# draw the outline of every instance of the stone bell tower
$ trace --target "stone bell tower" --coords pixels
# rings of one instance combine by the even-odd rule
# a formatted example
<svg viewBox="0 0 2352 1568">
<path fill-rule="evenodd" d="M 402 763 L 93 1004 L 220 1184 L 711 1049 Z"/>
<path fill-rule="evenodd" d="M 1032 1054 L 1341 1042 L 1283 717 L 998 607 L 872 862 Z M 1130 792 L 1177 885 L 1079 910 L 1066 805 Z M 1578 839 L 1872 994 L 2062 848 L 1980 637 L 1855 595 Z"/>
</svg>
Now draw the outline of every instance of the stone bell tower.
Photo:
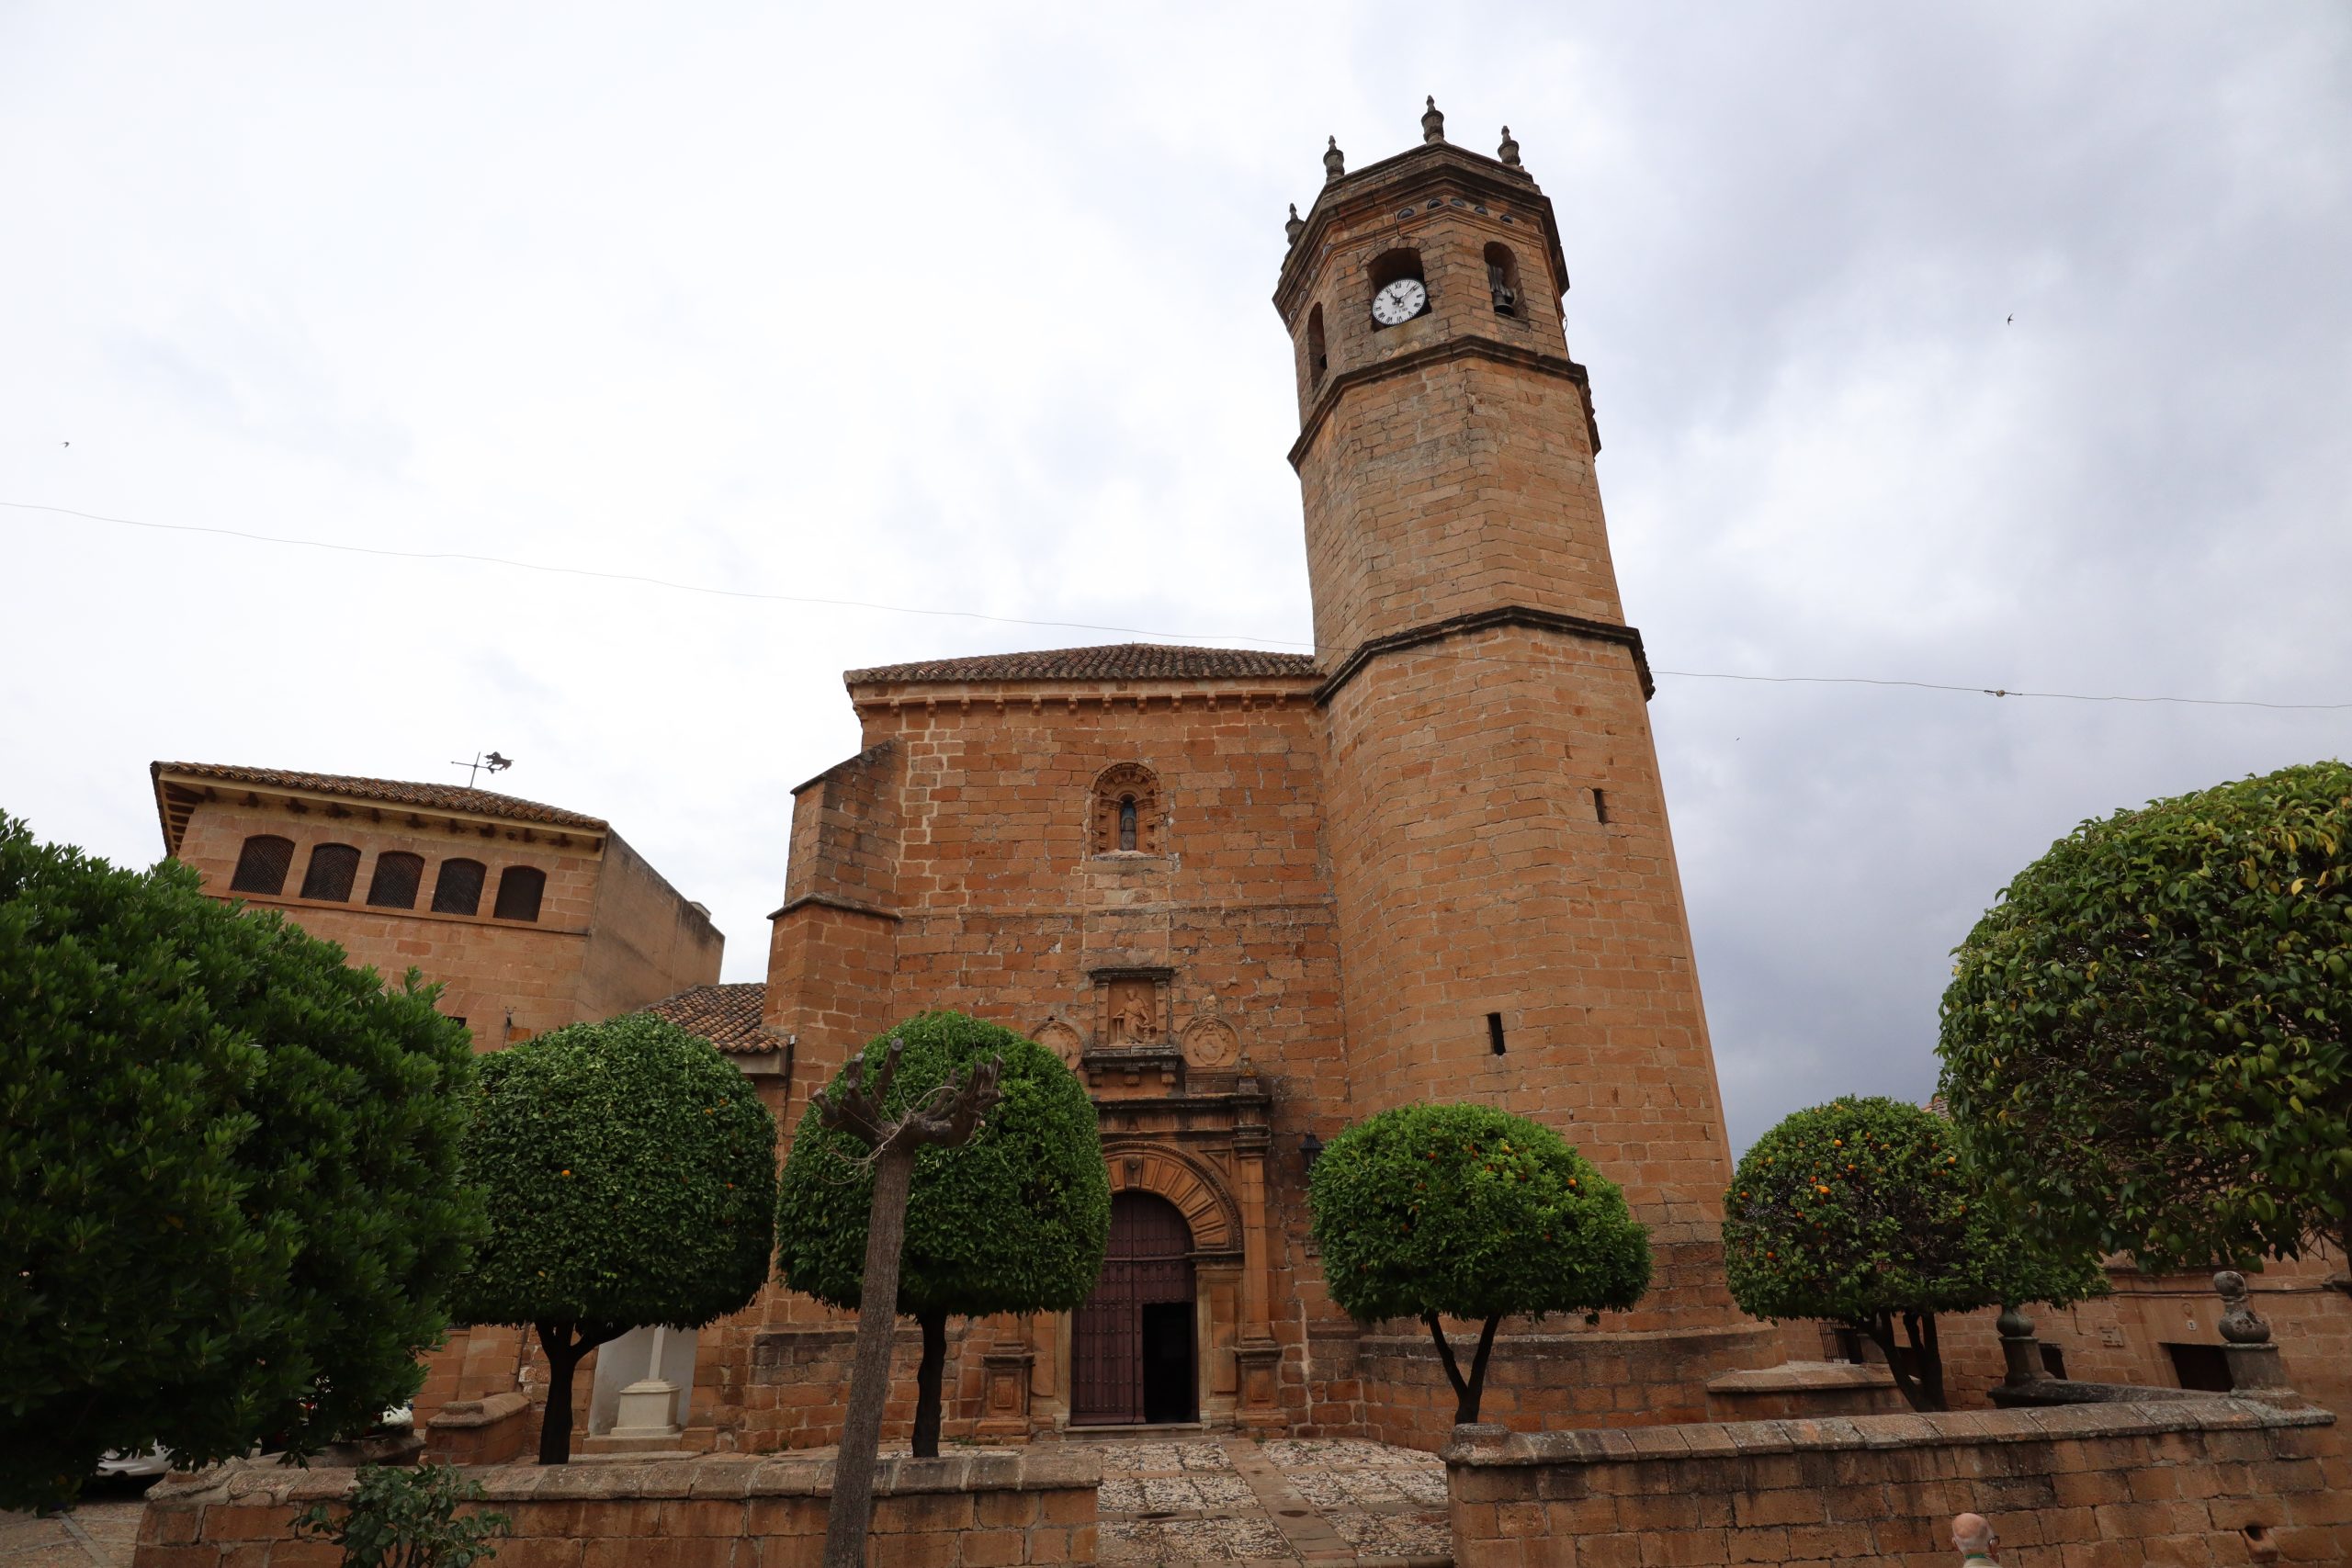
<svg viewBox="0 0 2352 1568">
<path fill-rule="evenodd" d="M 1289 457 L 1300 476 L 1328 734 L 1327 838 L 1340 917 L 1343 1012 L 1356 1115 L 1413 1100 L 1486 1100 L 1552 1124 L 1618 1181 L 1653 1233 L 1658 1271 L 1640 1327 L 1723 1325 L 1736 1319 L 1721 1281 L 1718 1231 L 1729 1162 L 1715 1075 L 1645 706 L 1652 689 L 1640 636 L 1623 617 L 1593 465 L 1599 444 L 1586 370 L 1569 356 L 1560 305 L 1568 282 L 1555 216 L 1506 130 L 1492 158 L 1450 144 L 1432 101 L 1421 145 L 1349 175 L 1334 142 L 1323 187 L 1303 220 L 1295 212 L 1275 302 L 1295 343 L 1302 428 Z"/>
</svg>

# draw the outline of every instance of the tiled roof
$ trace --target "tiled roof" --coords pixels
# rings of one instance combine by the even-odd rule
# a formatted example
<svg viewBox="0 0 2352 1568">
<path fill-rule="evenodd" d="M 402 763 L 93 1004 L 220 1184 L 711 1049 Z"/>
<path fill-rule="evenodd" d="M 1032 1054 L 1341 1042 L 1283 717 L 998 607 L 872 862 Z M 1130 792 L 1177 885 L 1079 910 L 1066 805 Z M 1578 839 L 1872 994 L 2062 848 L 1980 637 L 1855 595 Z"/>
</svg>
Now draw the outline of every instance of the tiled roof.
<svg viewBox="0 0 2352 1568">
<path fill-rule="evenodd" d="M 704 985 L 676 994 L 644 1010 L 710 1042 L 724 1053 L 754 1053 L 776 1050 L 781 1041 L 761 1028 L 765 987 L 762 982 Z"/>
<path fill-rule="evenodd" d="M 1127 643 L 1115 645 L 989 655 L 897 664 L 846 671 L 846 683 L 992 681 L 1212 679 L 1262 677 L 1311 677 L 1319 672 L 1312 655 L 1249 649 Z"/>
<path fill-rule="evenodd" d="M 165 773 L 259 788 L 290 789 L 420 808 L 449 810 L 557 827 L 603 831 L 610 826 L 601 818 L 488 790 L 437 784 L 386 780 L 217 764 L 158 761 L 151 764 L 151 773 L 159 783 Z"/>
</svg>

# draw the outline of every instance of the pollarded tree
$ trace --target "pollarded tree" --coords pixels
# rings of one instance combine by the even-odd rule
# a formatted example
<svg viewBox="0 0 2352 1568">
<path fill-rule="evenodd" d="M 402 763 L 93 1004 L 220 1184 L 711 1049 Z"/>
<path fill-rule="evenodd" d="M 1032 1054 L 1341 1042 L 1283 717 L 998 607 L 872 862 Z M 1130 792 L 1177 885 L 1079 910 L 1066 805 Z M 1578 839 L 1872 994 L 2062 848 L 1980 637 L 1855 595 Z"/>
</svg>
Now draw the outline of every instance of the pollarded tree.
<svg viewBox="0 0 2352 1568">
<path fill-rule="evenodd" d="M 2052 1232 L 2134 1257 L 2145 1268 L 2197 1267 L 2294 1254 L 2314 1235 L 2345 1247 L 2352 1219 L 2352 767 L 2335 761 L 2294 767 L 2084 823 L 2018 875 L 1963 942 L 1942 1007 L 1942 1091 L 1974 1150 Z"/>
<path fill-rule="evenodd" d="M 0 1508 L 65 1501 L 105 1451 L 165 1447 L 190 1467 L 244 1453 L 267 1437 L 300 1453 L 369 1427 L 419 1386 L 419 1355 L 446 1333 L 446 1294 L 481 1224 L 481 1204 L 458 1180 L 458 1143 L 471 1102 L 473 1060 L 463 1026 L 436 1013 L 431 988 L 392 987 L 275 915 L 251 914 L 203 896 L 196 872 L 173 863 L 138 873 L 35 841 L 21 823 L 0 817 Z"/>
<path fill-rule="evenodd" d="M 2049 1255 L 2017 1229 L 1985 1193 L 1962 1152 L 1956 1128 L 1928 1111 L 1883 1098 L 1850 1098 L 1791 1114 L 1758 1141 L 1740 1160 L 1725 1201 L 1724 1245 L 1730 1291 L 1741 1308 L 1760 1318 L 1826 1318 L 1866 1333 L 1883 1350 L 1902 1393 L 1916 1410 L 1947 1408 L 1936 1316 L 1996 1305 L 2069 1304 L 2105 1288 L 2096 1257 L 2086 1251 Z"/>
<path fill-rule="evenodd" d="M 543 1465 L 569 1460 L 574 1371 L 589 1350 L 640 1325 L 696 1328 L 750 1303 L 766 1278 L 775 1190 L 775 1121 L 744 1077 L 707 1042 L 648 1013 L 560 1028 L 484 1059 L 479 1106 L 465 1143 L 465 1174 L 486 1192 L 491 1231 L 453 1303 L 459 1322 L 534 1326 L 551 1371 L 538 1458 Z"/>
<path fill-rule="evenodd" d="M 1072 1309 L 1085 1302 L 1100 1274 L 1108 1236 L 1110 1193 L 1094 1108 L 1079 1078 L 1050 1052 L 1008 1029 L 944 1010 L 913 1017 L 872 1042 L 862 1055 L 869 1079 L 877 1071 L 893 1038 L 904 1043 L 883 1110 L 895 1116 L 990 1059 L 1001 1058 L 997 1100 L 974 1138 L 957 1147 L 924 1147 L 916 1159 L 907 1211 L 898 1305 L 921 1325 L 922 1339 L 913 1442 L 917 1455 L 936 1454 L 948 1317 Z M 777 1220 L 777 1268 L 786 1283 L 838 1308 L 859 1307 L 873 1181 L 863 1144 L 847 1130 L 826 1127 L 813 1105 L 795 1133 L 783 1174 Z"/>
<path fill-rule="evenodd" d="M 1646 1291 L 1651 1269 L 1647 1230 L 1632 1218 L 1620 1190 L 1551 1130 L 1524 1118 L 1482 1105 L 1413 1104 L 1381 1112 L 1341 1132 L 1324 1147 L 1309 1179 L 1312 1225 L 1331 1297 L 1360 1323 L 1414 1316 L 1426 1323 L 1457 1397 L 1457 1424 L 1476 1421 L 1489 1354 L 1502 1318 L 1629 1309 Z M 1464 1377 L 1442 1325 L 1443 1316 L 1483 1322 L 1470 1372 Z"/>
</svg>

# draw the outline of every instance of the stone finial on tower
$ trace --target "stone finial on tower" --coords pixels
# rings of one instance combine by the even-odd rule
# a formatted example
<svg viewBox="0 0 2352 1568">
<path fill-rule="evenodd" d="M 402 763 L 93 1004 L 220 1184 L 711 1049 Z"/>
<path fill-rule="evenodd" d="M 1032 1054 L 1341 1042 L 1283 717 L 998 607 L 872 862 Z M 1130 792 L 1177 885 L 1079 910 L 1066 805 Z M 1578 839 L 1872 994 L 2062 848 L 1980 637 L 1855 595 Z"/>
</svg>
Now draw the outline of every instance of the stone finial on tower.
<svg viewBox="0 0 2352 1568">
<path fill-rule="evenodd" d="M 1340 178 L 1345 173 L 1344 153 L 1338 148 L 1335 135 L 1330 138 L 1322 160 L 1326 172 L 1327 183 Z"/>
<path fill-rule="evenodd" d="M 1295 204 L 1292 202 L 1289 206 L 1289 215 L 1284 226 L 1287 242 L 1292 244 L 1295 243 L 1306 226 L 1305 221 L 1298 213 Z"/>
<path fill-rule="evenodd" d="M 1509 126 L 1505 125 L 1502 129 L 1501 141 L 1498 151 L 1498 160 L 1507 166 L 1521 167 L 1520 145 L 1512 136 Z"/>
<path fill-rule="evenodd" d="M 1427 97 L 1427 107 L 1421 118 L 1425 144 L 1440 143 L 1444 141 L 1443 130 L 1444 117 L 1435 107 L 1433 95 Z"/>
</svg>

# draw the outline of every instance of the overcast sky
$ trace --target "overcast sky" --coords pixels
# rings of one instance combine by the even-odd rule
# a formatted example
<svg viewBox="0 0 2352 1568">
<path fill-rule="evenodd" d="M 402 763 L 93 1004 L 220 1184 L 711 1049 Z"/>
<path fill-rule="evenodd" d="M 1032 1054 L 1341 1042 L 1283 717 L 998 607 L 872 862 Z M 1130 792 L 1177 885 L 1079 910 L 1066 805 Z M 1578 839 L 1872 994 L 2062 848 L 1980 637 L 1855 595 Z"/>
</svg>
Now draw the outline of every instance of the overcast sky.
<svg viewBox="0 0 2352 1568">
<path fill-rule="evenodd" d="M 789 787 L 855 749 L 842 669 L 921 657 L 1124 639 L 1114 633 L 727 598 L 465 562 L 405 560 L 89 522 L 22 504 L 376 548 L 468 553 L 683 582 L 1280 646 L 1309 637 L 1288 344 L 1271 304 L 1286 203 L 1315 195 L 1327 133 L 1360 165 L 1414 144 L 1423 94 L 1482 152 L 1508 120 L 1564 226 L 1571 349 L 1590 367 L 1605 450 L 1599 466 L 1626 606 L 1661 674 L 1652 710 L 1735 1141 L 1841 1090 L 1927 1096 L 1947 954 L 2011 875 L 2086 815 L 2348 749 L 2352 713 L 1996 699 L 1976 688 L 2352 704 L 2352 9 L 2340 5 L 1357 6 L 100 6 L 0 0 L 0 807 L 111 859 L 145 863 L 161 852 L 146 765 L 158 757 L 463 782 L 449 761 L 494 746 L 519 759 L 502 788 L 606 817 L 727 932 L 729 978 L 759 979 L 785 870 Z M 1957 682 L 1972 693 L 1696 680 L 1667 671 Z"/>
</svg>

